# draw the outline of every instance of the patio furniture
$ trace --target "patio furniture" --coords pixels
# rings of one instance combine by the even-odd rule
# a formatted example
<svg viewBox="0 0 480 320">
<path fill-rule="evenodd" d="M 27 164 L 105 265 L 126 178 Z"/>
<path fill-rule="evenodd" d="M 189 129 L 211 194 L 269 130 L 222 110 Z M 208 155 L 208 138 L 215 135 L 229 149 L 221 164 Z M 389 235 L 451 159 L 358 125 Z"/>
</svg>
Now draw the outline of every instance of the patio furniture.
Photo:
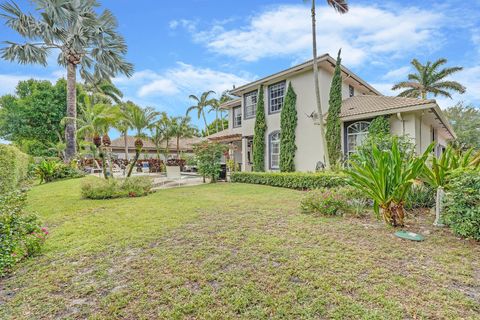
<svg viewBox="0 0 480 320">
<path fill-rule="evenodd" d="M 166 166 L 166 179 L 164 182 L 164 184 L 169 181 L 177 181 L 177 184 L 180 185 L 180 181 L 185 177 L 182 177 L 181 173 L 180 166 Z"/>
</svg>

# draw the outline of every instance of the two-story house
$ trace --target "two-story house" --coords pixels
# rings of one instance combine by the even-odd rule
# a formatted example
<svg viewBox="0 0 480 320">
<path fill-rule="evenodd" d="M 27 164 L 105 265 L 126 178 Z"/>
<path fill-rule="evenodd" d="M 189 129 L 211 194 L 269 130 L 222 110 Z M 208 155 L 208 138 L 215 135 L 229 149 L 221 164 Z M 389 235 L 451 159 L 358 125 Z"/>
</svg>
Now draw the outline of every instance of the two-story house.
<svg viewBox="0 0 480 320">
<path fill-rule="evenodd" d="M 241 166 L 242 171 L 251 171 L 253 158 L 252 149 L 259 86 L 263 84 L 266 120 L 267 124 L 265 162 L 267 171 L 279 170 L 280 138 L 281 133 L 280 122 L 280 115 L 289 82 L 298 96 L 296 104 L 298 119 L 296 134 L 296 145 L 295 166 L 298 171 L 315 171 L 318 162 L 324 162 L 325 147 L 321 141 L 313 79 L 313 61 L 306 62 L 234 89 L 231 93 L 238 98 L 225 103 L 221 107 L 229 111 L 229 129 L 209 136 L 209 140 L 232 144 L 234 150 L 233 155 L 235 162 Z M 365 81 L 346 68 L 342 66 L 343 83 L 342 88 L 343 99 L 341 112 L 342 130 L 342 146 L 345 156 L 355 151 L 356 146 L 360 145 L 367 134 L 369 124 L 372 119 L 380 115 L 389 116 L 392 134 L 409 136 L 416 145 L 417 152 L 423 152 L 434 140 L 437 144 L 437 152 L 441 152 L 447 141 L 455 137 L 453 130 L 435 101 L 412 98 L 390 97 L 384 96 Z M 329 93 L 336 60 L 326 54 L 318 57 L 322 112 L 328 113 Z"/>
</svg>

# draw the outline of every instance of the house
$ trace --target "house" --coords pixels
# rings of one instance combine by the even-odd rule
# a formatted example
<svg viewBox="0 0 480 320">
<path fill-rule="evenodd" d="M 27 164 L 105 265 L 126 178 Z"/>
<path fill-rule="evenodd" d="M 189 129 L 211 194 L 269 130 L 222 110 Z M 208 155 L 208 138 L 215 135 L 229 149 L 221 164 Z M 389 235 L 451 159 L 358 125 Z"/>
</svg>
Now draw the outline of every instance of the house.
<svg viewBox="0 0 480 320">
<path fill-rule="evenodd" d="M 297 171 L 315 171 L 318 162 L 324 162 L 325 147 L 321 141 L 313 79 L 313 61 L 311 60 L 234 89 L 230 92 L 238 98 L 223 104 L 221 107 L 229 111 L 229 129 L 209 136 L 210 140 L 230 144 L 234 161 L 241 166 L 242 171 L 252 171 L 252 146 L 254 131 L 258 90 L 263 85 L 266 120 L 267 124 L 265 162 L 267 171 L 279 170 L 280 138 L 281 133 L 280 122 L 280 115 L 288 84 L 291 84 L 297 96 L 296 106 L 298 119 L 296 134 L 296 143 L 295 166 Z M 342 91 L 343 99 L 341 112 L 342 130 L 342 148 L 345 155 L 355 152 L 356 147 L 361 144 L 367 133 L 370 121 L 378 116 L 388 116 L 391 126 L 391 133 L 397 135 L 408 135 L 415 143 L 417 153 L 423 152 L 434 140 L 437 145 L 436 152 L 441 152 L 449 140 L 454 138 L 455 134 L 435 100 L 422 100 L 414 98 L 388 97 L 383 95 L 369 84 L 342 65 Z M 319 71 L 319 80 L 323 113 L 327 115 L 330 88 L 336 61 L 327 54 L 318 57 Z"/>
<path fill-rule="evenodd" d="M 125 141 L 124 137 L 120 137 L 111 141 L 112 155 L 116 158 L 121 159 L 125 159 L 126 152 L 128 152 L 128 159 L 132 159 L 135 155 L 135 142 L 136 138 L 131 136 L 127 136 L 127 148 L 125 148 Z M 202 138 L 195 137 L 191 138 L 181 138 L 179 141 L 179 149 L 180 155 L 193 155 L 193 149 L 194 145 L 200 142 Z M 153 141 L 148 138 L 142 138 L 143 146 L 140 158 L 141 159 L 157 158 L 157 149 Z M 168 159 L 177 158 L 177 146 L 176 139 L 172 138 L 168 144 Z M 165 140 L 160 145 L 160 159 L 165 161 L 165 155 L 167 148 L 167 144 Z"/>
</svg>

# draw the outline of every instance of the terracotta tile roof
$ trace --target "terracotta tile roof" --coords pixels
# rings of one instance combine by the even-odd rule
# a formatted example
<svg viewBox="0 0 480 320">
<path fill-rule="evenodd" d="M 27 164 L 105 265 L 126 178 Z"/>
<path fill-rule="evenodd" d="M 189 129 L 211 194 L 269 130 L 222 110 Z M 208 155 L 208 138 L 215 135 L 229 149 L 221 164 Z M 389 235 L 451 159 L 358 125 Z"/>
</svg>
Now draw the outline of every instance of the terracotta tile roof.
<svg viewBox="0 0 480 320">
<path fill-rule="evenodd" d="M 241 139 L 242 135 L 242 132 L 240 127 L 236 128 L 228 129 L 226 129 L 210 135 L 206 137 L 210 140 L 217 140 L 215 141 L 233 139 L 237 140 Z"/>
<path fill-rule="evenodd" d="M 193 145 L 200 142 L 202 138 L 195 137 L 191 138 L 180 139 L 180 151 L 189 151 L 193 150 Z M 111 147 L 115 149 L 124 149 L 124 137 L 119 137 L 119 138 L 112 140 Z M 142 140 L 144 144 L 144 149 L 146 150 L 150 149 L 155 150 L 155 145 L 151 139 L 147 138 L 143 138 Z M 135 143 L 136 138 L 131 136 L 127 136 L 127 142 L 128 148 L 135 148 L 134 141 Z M 169 149 L 172 150 L 176 149 L 176 138 L 172 138 L 169 142 Z M 165 149 L 166 147 L 166 141 L 163 141 L 160 148 Z"/>
<path fill-rule="evenodd" d="M 436 103 L 435 100 L 424 100 L 415 98 L 393 97 L 369 95 L 362 95 L 360 96 L 356 96 L 343 100 L 340 117 L 347 117 L 378 112 L 388 110 L 394 110 L 404 108 L 424 105 L 434 103 Z"/>
</svg>

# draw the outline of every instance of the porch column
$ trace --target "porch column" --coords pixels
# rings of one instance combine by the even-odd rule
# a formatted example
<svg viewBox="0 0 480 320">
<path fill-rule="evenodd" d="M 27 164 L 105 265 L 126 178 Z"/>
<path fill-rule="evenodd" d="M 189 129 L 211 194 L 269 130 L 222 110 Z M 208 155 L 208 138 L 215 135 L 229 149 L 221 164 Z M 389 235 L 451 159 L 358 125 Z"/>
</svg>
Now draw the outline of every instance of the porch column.
<svg viewBox="0 0 480 320">
<path fill-rule="evenodd" d="M 246 170 L 247 172 L 247 161 L 248 145 L 248 141 L 247 137 L 242 137 L 242 145 L 241 152 L 242 150 L 241 156 L 242 158 L 241 171 L 245 172 Z"/>
</svg>

